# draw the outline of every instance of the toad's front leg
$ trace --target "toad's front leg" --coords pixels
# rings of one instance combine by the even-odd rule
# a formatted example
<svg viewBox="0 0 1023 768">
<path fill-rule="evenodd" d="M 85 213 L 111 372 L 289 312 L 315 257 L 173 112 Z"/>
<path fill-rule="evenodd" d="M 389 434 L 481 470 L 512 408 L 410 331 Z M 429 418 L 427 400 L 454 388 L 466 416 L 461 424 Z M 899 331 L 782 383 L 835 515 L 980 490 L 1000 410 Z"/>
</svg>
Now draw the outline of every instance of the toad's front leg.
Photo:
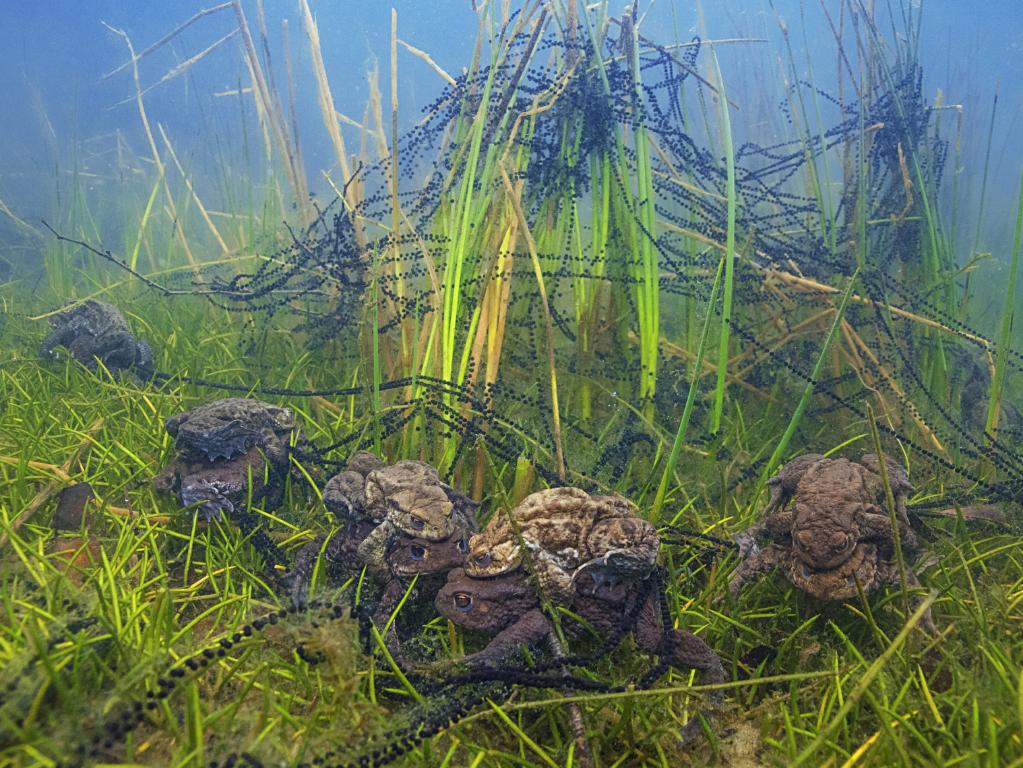
<svg viewBox="0 0 1023 768">
<path fill-rule="evenodd" d="M 860 515 L 860 539 L 880 542 L 886 545 L 894 552 L 895 540 L 891 523 L 891 517 L 881 509 L 873 505 L 867 505 L 867 509 Z M 909 526 L 908 522 L 904 523 L 897 517 L 900 542 L 903 552 L 915 552 L 918 547 L 918 541 L 915 534 Z"/>
<path fill-rule="evenodd" d="M 463 673 L 502 668 L 502 664 L 522 648 L 533 648 L 550 635 L 552 628 L 543 611 L 538 608 L 527 612 L 514 623 L 497 634 L 483 650 L 455 659 L 442 659 L 425 664 L 417 665 L 416 671 L 436 680 L 442 681 L 446 678 Z M 513 670 L 515 665 L 506 665 Z"/>
<path fill-rule="evenodd" d="M 379 581 L 386 581 L 389 576 L 386 560 L 386 555 L 389 544 L 398 534 L 398 529 L 389 519 L 385 519 L 358 545 L 357 554 L 360 564 L 365 565 L 368 572 Z"/>
<path fill-rule="evenodd" d="M 495 666 L 507 659 L 520 649 L 534 647 L 547 636 L 551 629 L 549 621 L 543 611 L 538 608 L 526 612 L 514 623 L 497 634 L 483 650 L 463 657 L 458 663 L 466 665 L 471 669 Z"/>
<path fill-rule="evenodd" d="M 736 596 L 743 586 L 748 582 L 765 573 L 771 572 L 792 556 L 790 549 L 777 544 L 771 544 L 764 549 L 748 557 L 740 563 L 733 573 L 729 581 L 729 590 L 732 596 Z"/>
<path fill-rule="evenodd" d="M 55 327 L 42 343 L 39 348 L 39 356 L 45 359 L 56 359 L 55 351 L 58 346 L 66 346 L 76 336 L 74 331 L 69 325 L 64 325 L 59 327 Z"/>
</svg>

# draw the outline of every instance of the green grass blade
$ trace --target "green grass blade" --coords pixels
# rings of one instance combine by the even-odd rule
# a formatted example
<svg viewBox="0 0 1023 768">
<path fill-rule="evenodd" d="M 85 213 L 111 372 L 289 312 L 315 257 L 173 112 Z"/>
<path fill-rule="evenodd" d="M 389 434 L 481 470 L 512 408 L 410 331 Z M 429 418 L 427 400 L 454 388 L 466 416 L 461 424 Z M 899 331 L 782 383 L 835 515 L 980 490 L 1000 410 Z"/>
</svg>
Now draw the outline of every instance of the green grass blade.
<svg viewBox="0 0 1023 768">
<path fill-rule="evenodd" d="M 668 484 L 677 464 L 684 438 L 692 412 L 701 376 L 702 366 L 714 308 L 716 302 L 725 260 L 724 257 L 719 263 L 708 302 L 705 319 L 697 352 L 696 360 L 692 368 L 692 377 L 686 401 L 671 451 L 657 490 L 652 508 L 651 519 L 657 519 L 662 507 Z"/>
<path fill-rule="evenodd" d="M 995 366 L 995 372 L 991 383 L 985 429 L 993 435 L 997 427 L 998 418 L 1006 371 L 1006 363 L 1013 325 L 1016 303 L 1015 288 L 1023 230 L 1023 173 L 1021 173 L 1014 234 L 1013 250 L 1011 256 L 1006 298 L 1001 320 Z"/>
<path fill-rule="evenodd" d="M 726 164 L 727 212 L 726 235 L 725 274 L 715 391 L 711 417 L 711 431 L 715 433 L 720 430 L 724 400 L 732 308 L 734 277 L 736 210 L 735 162 L 728 102 L 723 79 L 716 55 L 712 48 L 712 57 L 718 82 L 721 126 Z"/>
<path fill-rule="evenodd" d="M 753 496 L 754 502 L 759 495 L 759 490 L 779 465 L 798 426 L 815 389 L 819 376 L 845 313 L 850 298 L 859 276 L 858 268 L 850 278 L 836 312 L 834 320 L 826 337 L 808 382 L 785 431 L 765 467 L 757 494 Z"/>
</svg>

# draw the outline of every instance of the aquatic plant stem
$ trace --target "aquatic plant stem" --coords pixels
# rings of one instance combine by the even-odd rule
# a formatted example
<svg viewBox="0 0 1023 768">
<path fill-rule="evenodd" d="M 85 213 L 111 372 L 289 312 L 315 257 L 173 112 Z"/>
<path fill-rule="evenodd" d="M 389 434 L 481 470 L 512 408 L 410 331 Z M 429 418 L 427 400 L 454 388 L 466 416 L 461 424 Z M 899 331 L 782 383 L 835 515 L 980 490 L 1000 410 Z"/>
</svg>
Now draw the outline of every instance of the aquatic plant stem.
<svg viewBox="0 0 1023 768">
<path fill-rule="evenodd" d="M 895 500 L 891 485 L 887 464 L 885 463 L 878 429 L 874 412 L 871 404 L 867 403 L 866 408 L 869 426 L 875 454 L 877 459 L 889 515 L 896 558 L 899 571 L 901 595 L 905 614 L 909 616 L 909 600 L 906 590 L 906 578 L 907 572 L 904 555 L 901 544 L 901 533 Z"/>
<path fill-rule="evenodd" d="M 754 496 L 755 500 L 766 481 L 778 467 L 798 426 L 815 389 L 821 372 L 835 336 L 839 328 L 860 272 L 858 267 L 849 280 L 835 313 L 835 317 L 823 344 L 806 386 L 786 429 L 765 466 L 757 492 Z"/>
<path fill-rule="evenodd" d="M 670 479 L 673 474 L 679 458 L 684 438 L 691 416 L 701 376 L 705 351 L 725 260 L 723 257 L 719 262 L 712 286 L 695 361 L 691 369 L 691 380 L 684 408 L 671 450 L 663 473 L 656 492 L 651 512 L 651 519 L 658 520 Z"/>
<path fill-rule="evenodd" d="M 566 473 L 562 441 L 557 379 L 554 349 L 553 323 L 541 265 L 539 261 L 536 245 L 521 205 L 520 193 L 514 188 L 503 164 L 499 168 L 504 186 L 519 221 L 519 227 L 527 244 L 536 278 L 544 315 L 550 379 L 552 418 L 552 429 L 555 445 L 557 471 L 559 478 L 564 479 Z"/>
<path fill-rule="evenodd" d="M 395 293 L 399 302 L 405 299 L 405 285 L 398 243 L 401 220 L 401 209 L 398 195 L 399 177 L 398 92 L 397 61 L 397 11 L 392 7 L 391 12 L 390 82 L 391 98 L 391 143 L 389 155 L 390 166 L 391 228 L 390 238 L 392 255 L 394 263 Z M 403 370 L 410 370 L 411 344 L 415 343 L 415 336 L 410 337 L 408 322 L 401 322 L 401 347 Z"/>
<path fill-rule="evenodd" d="M 648 136 L 640 114 L 644 95 L 639 50 L 639 33 L 635 19 L 626 15 L 622 24 L 623 36 L 630 33 L 631 62 L 635 119 L 633 130 L 633 139 L 636 156 L 637 217 L 643 231 L 637 233 L 641 262 L 639 283 L 637 287 L 637 305 L 639 317 L 641 360 L 641 376 L 639 395 L 641 399 L 652 398 L 656 389 L 659 334 L 659 269 L 656 239 L 655 197 L 652 178 Z M 637 4 L 632 6 L 634 17 Z"/>
<path fill-rule="evenodd" d="M 309 42 L 311 60 L 315 74 L 322 121 L 330 137 L 338 167 L 344 179 L 352 178 L 346 148 L 341 132 L 322 56 L 318 27 L 306 0 L 299 0 L 299 6 L 302 14 L 307 37 Z M 346 205 L 353 205 L 355 201 L 355 188 L 353 184 L 352 195 L 346 199 Z M 357 237 L 362 237 L 362 229 L 357 225 L 356 230 Z"/>
<path fill-rule="evenodd" d="M 373 416 L 373 431 L 374 449 L 378 455 L 382 455 L 380 415 L 381 417 L 381 373 L 380 354 L 379 291 L 378 280 L 374 278 L 371 289 L 372 347 L 373 371 L 372 404 Z"/>
<path fill-rule="evenodd" d="M 711 433 L 717 433 L 720 429 L 724 401 L 732 309 L 735 251 L 736 205 L 735 163 L 728 103 L 723 79 L 716 54 L 712 49 L 712 60 L 714 64 L 719 90 L 720 116 L 726 166 L 727 213 L 726 232 L 725 274 L 715 391 L 711 417 Z"/>
<path fill-rule="evenodd" d="M 258 104 L 262 106 L 261 112 L 268 124 L 281 153 L 285 169 L 297 203 L 305 216 L 312 216 L 311 211 L 308 206 L 308 187 L 302 169 L 297 167 L 294 154 L 280 112 L 274 108 L 274 102 L 261 67 L 246 16 L 239 0 L 231 0 L 242 38 L 244 51 Z M 316 55 L 318 51 L 318 40 L 314 52 L 314 65 L 319 64 L 322 68 L 322 62 Z M 344 173 L 345 179 L 350 174 Z"/>
<path fill-rule="evenodd" d="M 1023 230 L 1023 172 L 1021 172 L 1012 252 L 1010 261 L 1009 274 L 1005 303 L 1002 314 L 995 363 L 995 369 L 990 386 L 988 407 L 985 425 L 986 431 L 993 436 L 997 433 L 1001 400 L 1003 393 L 1007 359 L 1016 308 L 1016 283 Z"/>
<path fill-rule="evenodd" d="M 992 102 L 987 134 L 987 138 L 981 184 L 980 194 L 978 205 L 977 218 L 972 252 L 975 254 L 979 248 L 983 221 L 991 152 L 993 140 L 993 135 L 996 119 L 998 99 L 997 86 Z"/>
</svg>

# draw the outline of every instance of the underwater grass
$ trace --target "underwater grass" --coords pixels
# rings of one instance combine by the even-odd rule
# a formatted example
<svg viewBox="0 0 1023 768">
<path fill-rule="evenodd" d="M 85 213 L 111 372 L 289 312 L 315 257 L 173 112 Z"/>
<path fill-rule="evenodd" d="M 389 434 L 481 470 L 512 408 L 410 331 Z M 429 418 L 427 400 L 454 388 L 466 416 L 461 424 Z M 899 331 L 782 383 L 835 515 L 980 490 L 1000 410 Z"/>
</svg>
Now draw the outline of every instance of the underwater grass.
<svg viewBox="0 0 1023 768">
<path fill-rule="evenodd" d="M 1006 295 L 999 328 L 998 346 L 995 357 L 995 366 L 988 397 L 989 401 L 985 422 L 985 429 L 990 434 L 996 434 L 1004 387 L 1008 349 L 1011 343 L 1011 335 L 1017 307 L 1016 292 L 1016 284 L 1023 231 L 1023 173 L 1021 173 L 1014 229 L 1012 252 L 1010 256 L 1008 281 L 1006 287 Z"/>
<path fill-rule="evenodd" d="M 665 554 L 673 573 L 667 588 L 674 621 L 695 631 L 721 653 L 735 678 L 705 744 L 680 748 L 673 737 L 704 692 L 683 670 L 670 673 L 651 690 L 574 696 L 516 691 L 399 759 L 400 765 L 568 765 L 579 761 L 563 704 L 580 704 L 595 765 L 760 764 L 988 765 L 1023 764 L 1021 692 L 1023 569 L 1014 535 L 986 536 L 955 522 L 935 533 L 936 561 L 925 578 L 944 635 L 919 646 L 910 641 L 901 594 L 892 592 L 820 611 L 780 582 L 766 579 L 733 602 L 726 595 L 727 557 L 710 564 L 693 549 L 672 545 Z M 13 764 L 43 763 L 147 687 L 175 660 L 182 659 L 279 605 L 262 559 L 230 523 L 204 526 L 149 489 L 148 479 L 172 453 L 162 419 L 212 396 L 209 391 L 173 382 L 154 388 L 65 365 L 42 366 L 33 358 L 40 327 L 15 318 L 7 332 L 15 354 L 0 372 L 0 525 L 11 543 L 2 567 L 16 577 L 2 597 L 0 755 Z M 344 371 L 329 355 L 311 355 L 286 328 L 269 330 L 259 379 L 315 388 L 324 382 L 371 383 L 370 395 L 334 400 L 277 399 L 296 408 L 308 435 L 327 444 L 343 434 L 369 434 L 388 455 L 455 458 L 456 436 L 418 437 L 412 425 L 401 436 L 381 437 L 380 420 L 392 405 L 379 390 L 382 380 L 408 372 L 463 381 L 487 347 L 486 381 L 496 381 L 506 332 L 510 276 L 489 280 L 483 304 L 466 289 L 469 273 L 490 279 L 482 244 L 500 243 L 495 272 L 526 243 L 539 292 L 544 284 L 541 243 L 559 243 L 568 217 L 527 221 L 520 193 L 503 185 L 531 161 L 509 138 L 516 115 L 506 115 L 490 146 L 477 112 L 463 114 L 454 130 L 467 154 L 448 182 L 459 198 L 436 215 L 436 230 L 450 235 L 436 313 L 410 336 L 425 340 L 410 356 L 396 355 L 378 328 L 391 309 L 373 282 L 359 363 Z M 156 764 L 194 765 L 241 747 L 282 763 L 296 763 L 400 725 L 412 693 L 390 659 L 381 665 L 357 646 L 355 621 L 298 616 L 238 646 L 164 700 L 153 720 L 125 742 L 127 759 Z M 858 439 L 803 416 L 839 335 L 865 357 L 872 349 L 844 319 L 850 301 L 872 306 L 872 298 L 804 279 L 806 293 L 824 297 L 833 323 L 794 413 L 777 405 L 768 419 L 731 393 L 718 405 L 719 438 L 691 453 L 683 487 L 671 487 L 698 392 L 714 303 L 724 266 L 734 266 L 735 168 L 728 186 L 726 242 L 689 240 L 721 252 L 698 346 L 680 423 L 648 425 L 660 438 L 654 461 L 636 460 L 624 472 L 640 475 L 671 449 L 654 498 L 654 510 L 727 536 L 752 502 L 748 488 L 717 489 L 731 479 L 717 455 L 730 453 L 743 468 L 760 456 L 777 465 L 796 434 L 817 450 L 852 449 Z M 650 160 L 627 162 L 625 136 L 594 162 L 592 256 L 607 251 L 611 226 L 626 232 L 641 306 L 607 333 L 637 329 L 641 354 L 633 411 L 643 415 L 646 382 L 662 345 L 656 255 L 653 243 Z M 239 361 L 242 319 L 186 298 L 169 303 L 143 294 L 147 312 L 129 319 L 161 341 L 159 368 L 253 386 L 253 369 Z M 86 530 L 100 546 L 99 561 L 65 570 L 46 521 L 56 490 L 78 477 L 90 479 L 102 497 Z M 143 215 L 126 252 L 177 265 L 187 244 L 149 209 L 167 177 L 161 169 L 129 203 Z M 494 458 L 480 442 L 472 483 L 481 495 L 516 501 L 539 484 L 530 457 Z M 330 524 L 316 493 L 293 480 L 282 512 L 269 517 L 282 546 L 291 551 Z M 129 304 L 140 296 L 94 265 L 76 269 L 63 243 L 51 244 L 53 307 L 79 285 Z M 548 297 L 545 338 L 554 416 L 562 393 L 614 440 L 607 408 L 592 402 L 603 387 L 586 376 L 557 376 Z M 621 251 L 613 249 L 576 283 L 575 317 L 595 319 L 611 302 L 601 280 Z M 628 644 L 586 674 L 615 682 L 636 681 L 652 662 Z M 435 620 L 420 632 L 422 643 L 441 657 L 454 657 L 477 640 Z M 863 266 L 872 258 L 864 157 L 859 160 L 856 251 Z M 193 243 L 204 224 L 184 171 L 174 199 Z M 269 231 L 287 192 L 274 187 L 261 210 L 241 211 L 247 223 Z M 100 239 L 94 212 L 81 196 L 67 214 L 71 230 Z M 727 353 L 728 323 L 722 322 L 716 383 L 741 372 Z M 321 97 L 330 93 L 314 27 L 307 27 Z M 606 8 L 581 9 L 594 37 L 606 27 Z M 538 463 L 550 463 L 549 447 L 523 437 Z M 909 463 L 913 480 L 929 490 L 936 481 Z M 823 209 L 833 211 L 815 174 L 810 183 Z M 268 81 L 264 109 L 281 112 Z M 501 178 L 504 195 L 479 180 Z M 564 157 L 572 153 L 572 134 L 565 133 Z M 464 460 L 454 475 L 465 486 Z M 254 43 L 245 55 L 258 68 Z M 77 628 L 80 615 L 97 622 Z M 631 135 L 638 153 L 643 133 Z"/>
<path fill-rule="evenodd" d="M 680 751 L 672 742 L 678 698 L 706 690 L 672 674 L 651 691 L 566 696 L 540 693 L 506 703 L 497 699 L 428 746 L 417 747 L 397 764 L 430 766 L 448 754 L 448 765 L 528 765 L 539 758 L 533 743 L 557 765 L 568 764 L 572 743 L 562 706 L 572 701 L 581 707 L 596 765 L 725 765 L 745 754 L 769 765 L 842 763 L 854 758 L 884 765 L 954 765 L 971 755 L 981 764 L 1008 764 L 1023 757 L 1017 712 L 1023 646 L 1016 631 L 1023 607 L 1023 566 L 1012 536 L 981 536 L 954 523 L 934 543 L 941 556 L 925 581 L 940 595 L 933 606 L 947 633 L 940 644 L 907 645 L 907 632 L 884 597 L 875 601 L 865 625 L 855 603 L 804 623 L 793 591 L 768 580 L 728 609 L 720 575 L 704 579 L 680 576 L 667 585 L 672 602 L 685 607 L 679 619 L 718 648 L 733 670 L 743 670 L 749 651 L 768 642 L 778 655 L 754 668 L 753 678 L 726 683 L 727 704 L 714 722 L 712 748 Z M 87 533 L 100 541 L 102 561 L 81 568 L 82 586 L 76 586 L 45 547 L 51 535 L 42 516 L 31 519 L 11 538 L 22 574 L 4 594 L 1 648 L 5 689 L 2 707 L 4 760 L 28 765 L 40 752 L 54 754 L 100 714 L 131 698 L 169 662 L 232 632 L 274 606 L 256 553 L 240 542 L 230 524 L 202 529 L 168 499 L 154 496 L 143 482 L 171 451 L 159 420 L 205 395 L 186 385 L 151 392 L 111 379 L 99 381 L 76 365 L 45 368 L 23 357 L 0 370 L 0 394 L 11 404 L 0 418 L 5 452 L 18 445 L 21 462 L 1 465 L 3 522 L 29 502 L 81 442 L 81 435 L 101 418 L 104 424 L 87 453 L 69 466 L 68 477 L 88 476 L 103 501 L 93 510 Z M 200 748 L 206 760 L 238 746 L 289 762 L 310 758 L 345 734 L 381 732 L 403 705 L 382 692 L 392 687 L 390 668 L 377 668 L 371 682 L 347 621 L 299 618 L 277 625 L 269 636 L 245 642 L 177 692 L 133 741 L 132 760 L 153 764 L 196 764 Z M 172 357 L 186 363 L 198 348 L 215 353 L 211 364 L 230 367 L 234 332 L 210 334 L 209 309 L 191 316 L 177 309 L 159 313 L 153 330 L 182 339 Z M 593 675 L 627 681 L 650 663 L 627 646 L 594 666 Z M 322 525 L 316 499 L 296 494 L 290 516 L 301 510 L 289 547 Z M 293 654 L 298 644 L 326 655 L 317 665 Z M 66 626 L 82 613 L 99 623 L 72 631 Z M 123 517 L 112 509 L 123 494 L 134 517 Z M 295 401 L 311 430 L 317 420 Z M 10 720 L 16 711 L 25 719 L 20 726 Z"/>
<path fill-rule="evenodd" d="M 735 161 L 728 101 L 716 52 L 712 50 L 712 58 L 718 82 L 721 132 L 726 169 L 726 194 L 727 198 L 726 233 L 724 261 L 725 269 L 717 368 L 713 408 L 711 414 L 711 432 L 717 432 L 720 428 L 724 405 L 726 374 L 727 373 L 735 276 L 735 244 L 737 197 L 735 181 Z"/>
</svg>

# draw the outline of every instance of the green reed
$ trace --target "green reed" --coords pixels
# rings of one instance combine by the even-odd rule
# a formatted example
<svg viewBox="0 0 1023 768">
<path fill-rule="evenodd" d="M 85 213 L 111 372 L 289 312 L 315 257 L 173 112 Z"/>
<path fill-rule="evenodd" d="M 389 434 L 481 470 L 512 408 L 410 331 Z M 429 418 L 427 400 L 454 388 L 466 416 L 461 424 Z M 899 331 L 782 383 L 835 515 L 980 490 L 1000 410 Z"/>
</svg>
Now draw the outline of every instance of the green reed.
<svg viewBox="0 0 1023 768">
<path fill-rule="evenodd" d="M 1004 392 L 1007 360 L 1012 338 L 1012 332 L 1017 308 L 1019 304 L 1016 298 L 1016 283 L 1023 232 L 1023 174 L 1021 172 L 1013 240 L 1005 302 L 1001 317 L 995 360 L 995 370 L 991 380 L 985 424 L 986 431 L 991 434 L 995 434 L 997 430 L 1001 403 Z"/>
<path fill-rule="evenodd" d="M 718 264 L 706 309 L 703 327 L 692 370 L 692 376 L 679 424 L 666 464 L 656 491 L 650 514 L 651 519 L 658 521 L 668 486 L 675 471 L 694 405 L 701 377 L 703 360 L 715 307 L 723 269 L 727 260 L 727 255 Z"/>
<path fill-rule="evenodd" d="M 724 290 L 723 294 L 714 403 L 711 414 L 711 432 L 719 432 L 724 402 L 726 377 L 728 365 L 729 343 L 732 317 L 735 253 L 735 242 L 737 195 L 735 181 L 735 162 L 728 100 L 716 52 L 712 49 L 711 55 L 717 77 L 718 97 L 720 109 L 720 122 L 726 166 L 726 189 L 727 199 Z M 700 371 L 697 367 L 697 378 Z"/>
</svg>

